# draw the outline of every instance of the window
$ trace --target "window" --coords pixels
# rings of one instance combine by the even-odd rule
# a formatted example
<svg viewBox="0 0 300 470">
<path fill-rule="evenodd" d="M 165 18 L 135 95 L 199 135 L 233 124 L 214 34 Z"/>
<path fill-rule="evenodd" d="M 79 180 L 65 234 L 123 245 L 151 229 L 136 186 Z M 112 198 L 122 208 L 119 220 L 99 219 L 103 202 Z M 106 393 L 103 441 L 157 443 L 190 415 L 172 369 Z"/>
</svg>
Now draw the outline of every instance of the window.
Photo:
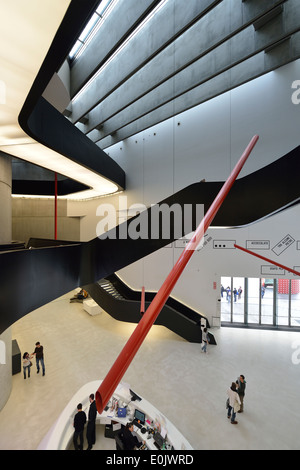
<svg viewBox="0 0 300 470">
<path fill-rule="evenodd" d="M 96 26 L 100 26 L 100 22 L 108 12 L 109 8 L 113 2 L 113 0 L 102 0 L 96 10 L 87 24 L 81 33 L 79 37 L 71 50 L 69 54 L 69 59 L 71 60 L 75 59 L 82 50 L 84 45 L 86 44 L 90 37 L 92 32 L 95 30 Z"/>
<path fill-rule="evenodd" d="M 260 280 L 260 293 L 261 303 L 260 320 L 260 324 L 271 325 L 273 324 L 274 308 L 274 297 L 275 279 L 264 279 L 264 278 Z"/>
<path fill-rule="evenodd" d="M 241 278 L 221 277 L 221 323 L 244 324 L 256 326 L 259 325 L 264 326 L 300 328 L 300 280 L 256 278 Z"/>
<path fill-rule="evenodd" d="M 232 317 L 231 298 L 231 294 L 232 282 L 230 277 L 222 277 L 221 280 L 221 320 L 224 321 L 228 322 L 232 322 Z"/>
<path fill-rule="evenodd" d="M 298 327 L 300 326 L 300 281 L 298 280 L 291 280 L 291 309 L 290 322 L 291 326 Z"/>
<path fill-rule="evenodd" d="M 289 319 L 290 297 L 290 280 L 286 279 L 279 279 L 277 289 L 277 308 L 278 312 L 277 317 L 277 325 L 289 325 Z"/>
<path fill-rule="evenodd" d="M 244 304 L 244 297 L 243 293 L 245 289 L 244 286 L 244 278 L 240 278 L 236 277 L 237 278 L 232 278 L 232 311 L 233 321 L 236 322 L 244 322 L 244 311 L 245 313 Z"/>
</svg>

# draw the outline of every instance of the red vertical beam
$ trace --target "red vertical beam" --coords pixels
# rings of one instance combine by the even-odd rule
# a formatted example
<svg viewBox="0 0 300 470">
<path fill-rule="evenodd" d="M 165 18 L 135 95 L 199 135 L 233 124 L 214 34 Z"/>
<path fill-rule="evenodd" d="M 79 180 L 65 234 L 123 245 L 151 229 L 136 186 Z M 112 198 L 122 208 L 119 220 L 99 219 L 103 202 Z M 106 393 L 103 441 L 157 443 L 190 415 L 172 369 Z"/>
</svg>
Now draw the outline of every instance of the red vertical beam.
<svg viewBox="0 0 300 470">
<path fill-rule="evenodd" d="M 143 315 L 145 311 L 145 288 L 143 285 L 141 295 L 141 302 L 140 311 L 141 315 Z"/>
<path fill-rule="evenodd" d="M 96 404 L 98 412 L 101 413 L 111 397 L 134 357 L 150 329 L 154 323 L 182 272 L 208 228 L 219 209 L 237 177 L 255 145 L 259 136 L 254 136 L 243 153 L 226 182 L 224 184 L 207 212 L 199 225 L 192 238 L 164 282 L 151 303 L 108 373 L 96 392 Z"/>
<path fill-rule="evenodd" d="M 296 271 L 277 262 L 271 260 L 258 254 L 251 251 L 238 245 L 234 244 L 234 247 L 245 252 L 254 256 L 277 266 L 288 271 L 300 276 L 300 272 Z"/>
<path fill-rule="evenodd" d="M 56 241 L 57 239 L 57 174 L 55 171 L 55 190 L 54 207 L 55 205 L 54 210 L 55 214 L 54 215 L 54 237 Z"/>
</svg>

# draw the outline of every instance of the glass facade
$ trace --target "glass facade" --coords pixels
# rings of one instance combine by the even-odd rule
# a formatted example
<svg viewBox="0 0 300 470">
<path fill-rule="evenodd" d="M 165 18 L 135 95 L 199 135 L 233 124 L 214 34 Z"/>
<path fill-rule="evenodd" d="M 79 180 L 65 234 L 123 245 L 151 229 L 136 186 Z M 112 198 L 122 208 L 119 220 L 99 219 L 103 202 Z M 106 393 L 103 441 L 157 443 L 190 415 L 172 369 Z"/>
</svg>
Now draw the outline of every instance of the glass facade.
<svg viewBox="0 0 300 470">
<path fill-rule="evenodd" d="M 278 279 L 256 278 L 221 277 L 221 323 L 226 324 L 242 324 L 250 326 L 263 326 L 300 328 L 300 280 L 296 279 Z"/>
</svg>

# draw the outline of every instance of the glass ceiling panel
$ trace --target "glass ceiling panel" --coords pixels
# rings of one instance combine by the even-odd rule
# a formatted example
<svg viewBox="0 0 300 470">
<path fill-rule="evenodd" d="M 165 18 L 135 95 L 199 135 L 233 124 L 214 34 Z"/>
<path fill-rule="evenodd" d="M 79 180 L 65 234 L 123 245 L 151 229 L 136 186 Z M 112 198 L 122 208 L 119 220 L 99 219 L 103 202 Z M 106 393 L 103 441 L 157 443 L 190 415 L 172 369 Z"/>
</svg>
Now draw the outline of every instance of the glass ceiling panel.
<svg viewBox="0 0 300 470">
<path fill-rule="evenodd" d="M 101 16 L 103 14 L 107 7 L 112 1 L 113 0 L 102 0 L 100 4 L 96 10 L 96 13 Z"/>
<path fill-rule="evenodd" d="M 80 42 L 84 42 L 100 18 L 98 14 L 96 13 L 93 14 L 93 15 L 86 26 L 82 32 L 79 37 Z"/>
<path fill-rule="evenodd" d="M 98 24 L 103 18 L 103 16 L 108 9 L 108 7 L 117 0 L 102 0 L 98 6 L 95 12 L 81 33 L 79 37 L 69 54 L 69 57 L 72 61 L 80 51 L 85 44 L 87 40 L 90 36 L 92 32 Z"/>
</svg>

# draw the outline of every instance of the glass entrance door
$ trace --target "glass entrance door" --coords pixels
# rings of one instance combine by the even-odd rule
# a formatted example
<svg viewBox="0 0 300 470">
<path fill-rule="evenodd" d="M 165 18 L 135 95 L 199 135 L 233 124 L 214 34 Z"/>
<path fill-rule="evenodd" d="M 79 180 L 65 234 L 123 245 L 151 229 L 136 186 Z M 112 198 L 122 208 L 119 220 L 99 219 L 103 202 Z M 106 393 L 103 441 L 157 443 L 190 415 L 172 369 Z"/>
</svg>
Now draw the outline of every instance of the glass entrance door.
<svg viewBox="0 0 300 470">
<path fill-rule="evenodd" d="M 240 324 L 269 326 L 296 327 L 300 328 L 300 279 L 278 279 L 256 278 L 221 277 L 221 322 Z"/>
</svg>

